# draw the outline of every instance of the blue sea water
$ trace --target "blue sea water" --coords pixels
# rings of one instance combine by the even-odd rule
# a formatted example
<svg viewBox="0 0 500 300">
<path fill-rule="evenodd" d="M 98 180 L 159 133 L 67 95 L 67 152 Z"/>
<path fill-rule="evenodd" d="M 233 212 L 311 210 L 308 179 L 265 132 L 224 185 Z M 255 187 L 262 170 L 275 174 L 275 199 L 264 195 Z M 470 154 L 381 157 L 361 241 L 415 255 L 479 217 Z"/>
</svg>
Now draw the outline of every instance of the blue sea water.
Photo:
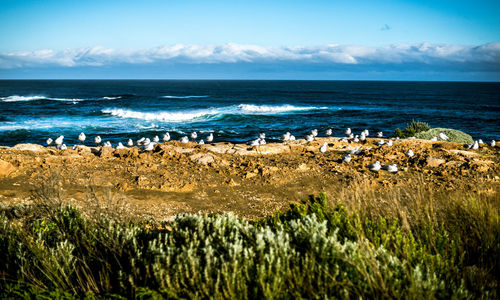
<svg viewBox="0 0 500 300">
<path fill-rule="evenodd" d="M 78 134 L 83 131 L 88 135 L 88 144 L 92 144 L 93 136 L 98 135 L 114 144 L 120 141 L 124 142 L 129 138 L 151 137 L 169 132 L 174 140 L 196 130 L 202 138 L 210 132 L 214 133 L 216 141 L 245 142 L 256 137 L 259 132 L 266 132 L 268 140 L 278 139 L 280 135 L 288 131 L 300 138 L 313 128 L 319 129 L 320 133 L 331 127 L 335 136 L 342 136 L 345 128 L 350 127 L 357 133 L 366 128 L 373 132 L 382 131 L 387 135 L 391 135 L 396 127 L 403 128 L 413 119 L 427 122 L 433 127 L 445 127 L 461 130 L 483 140 L 500 139 L 500 83 L 450 82 L 302 81 L 130 81 L 40 80 L 36 81 L 24 80 L 13 81 L 1 80 L 0 85 L 0 145 L 10 146 L 19 143 L 34 143 L 43 144 L 47 138 L 64 135 L 66 144 L 76 144 Z"/>
</svg>

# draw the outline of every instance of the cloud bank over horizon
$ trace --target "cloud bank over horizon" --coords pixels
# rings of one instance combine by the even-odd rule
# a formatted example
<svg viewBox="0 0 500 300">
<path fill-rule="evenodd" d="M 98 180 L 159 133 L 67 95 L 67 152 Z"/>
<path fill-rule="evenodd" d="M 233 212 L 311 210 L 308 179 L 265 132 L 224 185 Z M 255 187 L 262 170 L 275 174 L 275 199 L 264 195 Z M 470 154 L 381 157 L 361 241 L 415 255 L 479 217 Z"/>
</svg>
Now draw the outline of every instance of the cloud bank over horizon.
<svg viewBox="0 0 500 300">
<path fill-rule="evenodd" d="M 423 72 L 435 72 L 488 73 L 492 80 L 500 80 L 500 41 L 476 46 L 418 43 L 420 44 L 396 44 L 379 47 L 331 44 L 312 47 L 268 47 L 231 43 L 220 45 L 186 45 L 180 44 L 136 50 L 113 49 L 99 46 L 58 51 L 48 49 L 34 51 L 0 52 L 0 78 L 11 77 L 22 71 L 35 73 L 36 69 L 68 71 L 75 69 L 82 70 L 90 67 L 95 71 L 101 69 L 108 69 L 108 75 L 110 69 L 141 68 L 145 69 L 167 67 L 172 71 L 176 68 L 196 67 L 201 72 L 212 67 L 238 70 L 242 72 L 246 70 L 265 69 L 267 73 L 282 72 L 288 69 L 300 70 L 305 73 L 332 72 L 338 71 L 359 73 L 366 72 L 399 72 L 419 70 Z"/>
</svg>

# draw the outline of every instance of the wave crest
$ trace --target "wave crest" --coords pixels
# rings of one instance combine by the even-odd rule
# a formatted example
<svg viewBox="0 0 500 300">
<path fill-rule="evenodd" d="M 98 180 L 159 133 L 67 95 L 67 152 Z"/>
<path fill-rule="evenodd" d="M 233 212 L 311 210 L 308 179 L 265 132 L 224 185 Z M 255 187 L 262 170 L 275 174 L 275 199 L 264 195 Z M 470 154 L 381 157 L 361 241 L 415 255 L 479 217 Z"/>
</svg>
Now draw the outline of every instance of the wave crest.
<svg viewBox="0 0 500 300">
<path fill-rule="evenodd" d="M 33 101 L 42 100 L 61 101 L 76 102 L 83 101 L 83 99 L 73 98 L 53 98 L 39 95 L 27 96 L 11 95 L 13 96 L 1 97 L 0 96 L 0 100 L 4 102 L 20 102 Z"/>
</svg>

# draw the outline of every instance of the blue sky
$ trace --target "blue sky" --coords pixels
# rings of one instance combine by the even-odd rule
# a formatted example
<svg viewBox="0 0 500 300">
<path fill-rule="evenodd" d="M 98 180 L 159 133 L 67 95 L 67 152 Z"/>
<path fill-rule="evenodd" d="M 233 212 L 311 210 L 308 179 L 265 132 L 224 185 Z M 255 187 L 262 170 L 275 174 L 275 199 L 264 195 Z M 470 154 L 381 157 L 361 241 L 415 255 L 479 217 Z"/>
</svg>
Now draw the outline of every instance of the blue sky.
<svg viewBox="0 0 500 300">
<path fill-rule="evenodd" d="M 0 78 L 196 78 L 309 79 L 466 80 L 500 80 L 500 1 L 239 1 L 55 1 L 19 1 L 0 0 Z"/>
</svg>

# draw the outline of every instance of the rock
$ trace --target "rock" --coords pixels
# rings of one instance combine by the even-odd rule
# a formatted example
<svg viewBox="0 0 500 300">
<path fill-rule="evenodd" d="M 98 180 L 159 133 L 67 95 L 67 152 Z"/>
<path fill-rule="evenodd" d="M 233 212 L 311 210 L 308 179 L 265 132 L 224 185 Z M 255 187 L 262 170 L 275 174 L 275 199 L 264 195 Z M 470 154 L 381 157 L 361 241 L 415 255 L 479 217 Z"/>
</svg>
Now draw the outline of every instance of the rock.
<svg viewBox="0 0 500 300">
<path fill-rule="evenodd" d="M 446 162 L 445 160 L 441 158 L 431 157 L 427 157 L 426 161 L 426 165 L 429 167 L 437 167 Z"/>
<path fill-rule="evenodd" d="M 13 173 L 16 169 L 13 165 L 8 162 L 1 160 L 0 161 L 0 176 L 8 176 Z"/>
<path fill-rule="evenodd" d="M 257 176 L 257 173 L 253 172 L 248 172 L 243 176 L 247 179 L 249 179 L 253 177 Z"/>
<path fill-rule="evenodd" d="M 110 147 L 101 147 L 97 153 L 97 156 L 102 157 L 111 157 L 114 149 Z"/>
<path fill-rule="evenodd" d="M 40 145 L 35 144 L 31 144 L 27 143 L 28 144 L 18 144 L 12 147 L 12 149 L 16 150 L 27 151 L 32 151 L 36 152 L 45 151 L 46 149 L 46 148 Z"/>
<path fill-rule="evenodd" d="M 118 149 L 113 152 L 113 155 L 116 157 L 123 158 L 132 157 L 136 157 L 139 155 L 138 150 L 136 147 L 132 147 L 134 148 L 130 148 Z"/>
<path fill-rule="evenodd" d="M 92 149 L 89 147 L 82 145 L 78 145 L 75 147 L 75 151 L 76 151 L 80 154 L 88 154 L 92 153 Z"/>
<path fill-rule="evenodd" d="M 190 160 L 195 163 L 205 165 L 216 162 L 215 161 L 215 159 L 214 155 L 206 153 L 197 153 L 190 156 L 189 157 Z"/>
</svg>

